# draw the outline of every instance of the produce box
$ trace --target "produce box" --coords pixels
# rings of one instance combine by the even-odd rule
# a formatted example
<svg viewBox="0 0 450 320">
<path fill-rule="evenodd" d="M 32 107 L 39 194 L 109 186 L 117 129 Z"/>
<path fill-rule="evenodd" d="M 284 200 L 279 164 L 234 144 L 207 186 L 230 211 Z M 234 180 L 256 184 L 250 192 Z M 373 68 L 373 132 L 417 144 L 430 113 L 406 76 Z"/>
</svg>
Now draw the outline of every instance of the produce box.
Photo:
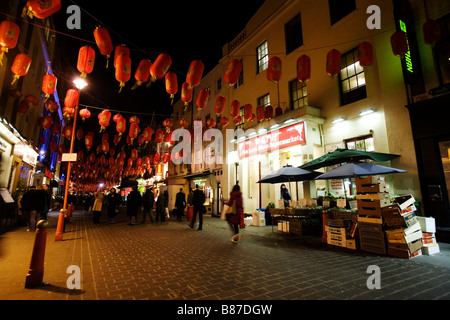
<svg viewBox="0 0 450 320">
<path fill-rule="evenodd" d="M 388 255 L 397 257 L 409 259 L 422 255 L 422 250 L 420 249 L 416 251 L 411 253 L 409 250 L 405 250 L 389 247 L 388 248 Z"/>
<path fill-rule="evenodd" d="M 430 255 L 435 254 L 440 252 L 439 246 L 437 243 L 432 245 L 427 246 L 423 246 L 422 249 L 422 253 L 426 255 Z"/>
<path fill-rule="evenodd" d="M 400 207 L 401 210 L 405 210 L 408 207 L 414 204 L 415 200 L 413 196 L 411 195 L 408 195 L 404 196 L 396 197 L 394 202 L 398 203 Z"/>
<path fill-rule="evenodd" d="M 417 216 L 417 219 L 421 227 L 422 232 L 431 233 L 436 233 L 435 219 L 431 217 L 425 217 Z"/>
</svg>

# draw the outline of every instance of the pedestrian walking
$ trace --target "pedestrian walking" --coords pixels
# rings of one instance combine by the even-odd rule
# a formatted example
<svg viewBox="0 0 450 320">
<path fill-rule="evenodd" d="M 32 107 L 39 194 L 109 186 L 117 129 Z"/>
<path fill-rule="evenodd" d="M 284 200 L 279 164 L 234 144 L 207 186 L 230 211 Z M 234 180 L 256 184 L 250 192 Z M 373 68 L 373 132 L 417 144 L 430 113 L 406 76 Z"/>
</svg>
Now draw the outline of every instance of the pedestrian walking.
<svg viewBox="0 0 450 320">
<path fill-rule="evenodd" d="M 230 226 L 232 231 L 234 234 L 231 240 L 233 243 L 237 243 L 240 238 L 239 228 L 243 214 L 243 203 L 242 194 L 239 185 L 235 185 L 232 190 L 230 194 L 230 200 L 225 204 L 230 207 L 234 207 L 235 209 L 233 213 L 227 214 L 226 219 Z"/>
<path fill-rule="evenodd" d="M 164 194 L 162 194 L 160 193 L 157 199 L 156 204 L 156 221 L 161 220 L 161 222 L 165 222 L 165 211 L 164 213 L 165 207 L 165 203 Z"/>
<path fill-rule="evenodd" d="M 152 187 L 148 188 L 143 196 L 143 218 L 142 223 L 145 223 L 146 219 L 146 216 L 149 215 L 149 217 L 152 224 L 154 221 L 153 212 L 153 208 L 155 201 L 153 190 Z"/>
<path fill-rule="evenodd" d="M 33 219 L 33 228 L 30 228 L 31 216 L 31 212 L 33 193 L 35 192 L 35 188 L 34 186 L 30 186 L 28 190 L 24 193 L 20 201 L 21 201 L 22 212 L 23 212 L 27 226 L 27 231 L 34 231 L 35 229 L 36 218 L 34 216 Z"/>
<path fill-rule="evenodd" d="M 93 215 L 93 223 L 96 224 L 100 223 L 100 216 L 101 214 L 104 197 L 104 196 L 100 188 L 99 188 L 94 195 L 94 203 L 92 207 Z"/>
<path fill-rule="evenodd" d="M 130 218 L 130 222 L 129 225 L 135 225 L 136 223 L 136 219 L 138 212 L 140 209 L 142 205 L 142 197 L 140 193 L 137 189 L 137 186 L 133 186 L 132 191 L 128 194 L 127 199 L 127 216 L 131 217 Z"/>
<path fill-rule="evenodd" d="M 180 191 L 177 193 L 176 198 L 175 204 L 177 216 L 177 221 L 181 221 L 181 218 L 183 214 L 186 207 L 186 196 L 184 192 L 183 193 L 183 188 L 180 188 Z"/>
<path fill-rule="evenodd" d="M 38 186 L 36 192 L 37 192 L 37 196 L 39 199 L 39 203 L 42 202 L 42 208 L 37 208 L 40 213 L 40 219 L 35 222 L 37 222 L 41 219 L 47 220 L 47 215 L 50 210 L 51 198 L 50 194 L 49 193 L 47 185 L 43 184 L 43 185 Z"/>
<path fill-rule="evenodd" d="M 199 185 L 196 185 L 196 188 L 193 193 L 193 197 L 192 199 L 194 210 L 192 220 L 189 224 L 189 228 L 193 228 L 196 220 L 197 215 L 198 213 L 199 219 L 199 225 L 198 230 L 202 230 L 203 218 L 203 214 L 206 210 L 204 206 L 205 199 L 205 195 L 203 191 L 199 189 Z"/>
<path fill-rule="evenodd" d="M 111 224 L 115 223 L 115 217 L 119 212 L 119 207 L 122 201 L 121 196 L 121 195 L 117 193 L 115 188 L 111 188 L 109 193 L 107 197 L 108 205 L 108 212 L 107 210 L 108 222 Z"/>
<path fill-rule="evenodd" d="M 169 204 L 169 194 L 167 190 L 165 190 L 163 194 L 164 196 L 164 206 L 165 218 L 170 218 L 169 213 L 168 202 Z"/>
<path fill-rule="evenodd" d="M 86 214 L 91 211 L 91 209 L 93 202 L 93 195 L 90 191 L 89 193 L 86 193 L 83 198 L 84 214 Z"/>
<path fill-rule="evenodd" d="M 284 205 L 284 207 L 289 207 L 289 202 L 291 199 L 291 197 L 289 191 L 286 187 L 285 184 L 282 184 L 280 188 L 280 199 L 283 199 Z"/>
</svg>

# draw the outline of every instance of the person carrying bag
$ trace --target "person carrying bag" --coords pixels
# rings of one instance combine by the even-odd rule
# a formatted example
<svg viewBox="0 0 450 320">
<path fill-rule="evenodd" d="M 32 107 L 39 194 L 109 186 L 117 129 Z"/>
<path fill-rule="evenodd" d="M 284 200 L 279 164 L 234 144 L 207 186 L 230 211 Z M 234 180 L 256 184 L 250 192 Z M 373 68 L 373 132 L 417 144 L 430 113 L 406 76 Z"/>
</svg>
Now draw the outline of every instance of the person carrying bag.
<svg viewBox="0 0 450 320">
<path fill-rule="evenodd" d="M 223 212 L 225 213 L 226 220 L 229 224 L 231 229 L 234 234 L 231 240 L 233 243 L 237 243 L 240 238 L 239 229 L 242 228 L 243 216 L 243 202 L 242 195 L 239 185 L 235 185 L 232 190 L 230 195 L 230 199 L 224 206 Z"/>
</svg>

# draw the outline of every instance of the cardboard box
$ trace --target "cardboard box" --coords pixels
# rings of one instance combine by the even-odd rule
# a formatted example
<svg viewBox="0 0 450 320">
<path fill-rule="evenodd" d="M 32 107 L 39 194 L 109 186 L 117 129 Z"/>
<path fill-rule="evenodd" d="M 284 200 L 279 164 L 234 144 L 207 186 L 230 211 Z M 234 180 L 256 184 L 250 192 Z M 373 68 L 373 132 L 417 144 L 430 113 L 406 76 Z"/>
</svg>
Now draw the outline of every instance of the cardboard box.
<svg viewBox="0 0 450 320">
<path fill-rule="evenodd" d="M 430 255 L 435 254 L 440 252 L 439 246 L 437 243 L 429 246 L 423 246 L 422 249 L 423 254 L 428 255 Z"/>
<path fill-rule="evenodd" d="M 431 217 L 422 217 L 418 216 L 416 217 L 421 227 L 421 229 L 423 232 L 430 233 L 436 233 L 435 219 Z"/>
<path fill-rule="evenodd" d="M 399 204 L 401 210 L 405 210 L 408 207 L 414 204 L 415 200 L 413 196 L 411 195 L 405 195 L 407 196 L 403 196 L 397 197 L 395 198 L 395 202 Z"/>
<path fill-rule="evenodd" d="M 255 226 L 263 226 L 267 225 L 265 223 L 265 218 L 260 218 L 258 219 L 254 217 L 252 217 L 252 225 Z"/>
<path fill-rule="evenodd" d="M 423 241 L 424 246 L 428 245 L 432 245 L 437 243 L 435 235 L 435 233 L 428 233 L 424 232 L 422 233 Z"/>
<path fill-rule="evenodd" d="M 410 252 L 409 250 L 404 250 L 391 247 L 388 247 L 388 255 L 397 257 L 409 259 L 422 255 L 422 250 L 420 249 L 414 252 Z"/>
<path fill-rule="evenodd" d="M 251 226 L 252 224 L 252 222 L 253 218 L 251 217 L 246 217 L 245 219 L 244 217 L 244 222 L 245 226 Z"/>
</svg>

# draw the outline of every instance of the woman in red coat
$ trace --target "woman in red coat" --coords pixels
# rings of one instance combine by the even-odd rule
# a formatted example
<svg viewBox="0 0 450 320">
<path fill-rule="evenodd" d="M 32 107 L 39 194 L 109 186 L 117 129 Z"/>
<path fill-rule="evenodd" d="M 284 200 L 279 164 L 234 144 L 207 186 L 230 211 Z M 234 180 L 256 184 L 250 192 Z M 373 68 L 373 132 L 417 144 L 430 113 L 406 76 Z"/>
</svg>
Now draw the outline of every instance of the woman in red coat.
<svg viewBox="0 0 450 320">
<path fill-rule="evenodd" d="M 235 213 L 227 215 L 227 220 L 234 234 L 231 240 L 233 243 L 237 243 L 240 237 L 239 232 L 239 227 L 243 214 L 243 204 L 242 195 L 239 185 L 235 185 L 232 190 L 229 201 L 226 204 L 231 207 L 232 207 L 235 202 Z"/>
</svg>

